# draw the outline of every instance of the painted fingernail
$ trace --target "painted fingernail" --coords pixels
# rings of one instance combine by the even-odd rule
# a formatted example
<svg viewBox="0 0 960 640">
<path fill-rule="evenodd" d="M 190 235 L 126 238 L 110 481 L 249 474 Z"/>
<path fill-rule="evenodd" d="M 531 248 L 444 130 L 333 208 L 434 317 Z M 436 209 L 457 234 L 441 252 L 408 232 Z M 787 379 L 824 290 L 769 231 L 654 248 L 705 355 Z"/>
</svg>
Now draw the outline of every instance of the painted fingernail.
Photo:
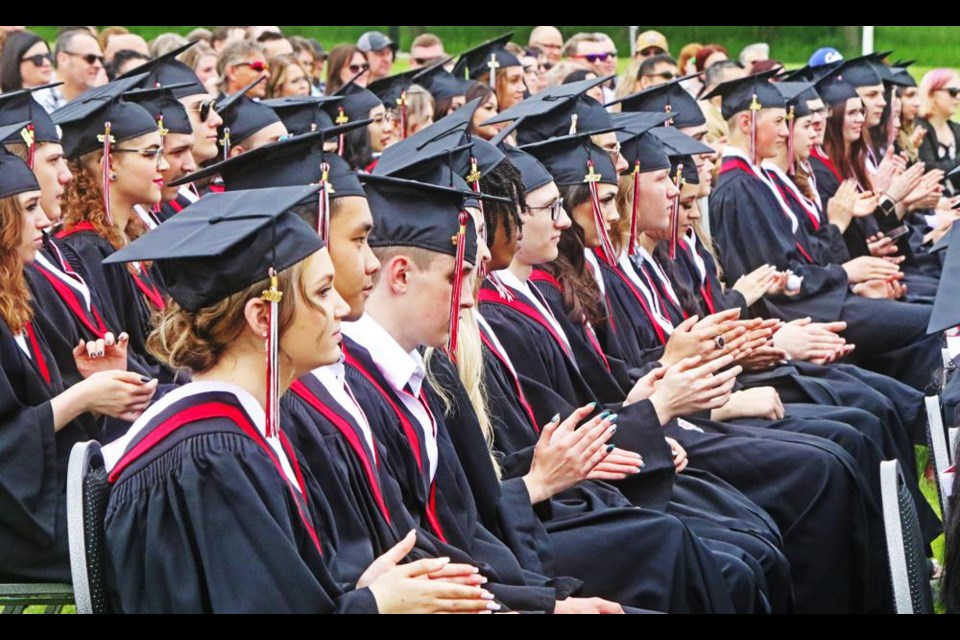
<svg viewBox="0 0 960 640">
<path fill-rule="evenodd" d="M 104 352 L 102 351 L 98 351 L 97 353 L 97 357 L 102 357 L 104 356 Z"/>
<path fill-rule="evenodd" d="M 490 592 L 482 588 L 481 593 L 481 598 L 487 600 L 493 600 L 495 596 Z"/>
<path fill-rule="evenodd" d="M 615 444 L 611 444 L 606 447 L 607 454 L 613 452 L 616 447 L 616 445 Z"/>
<path fill-rule="evenodd" d="M 613 425 L 608 431 L 610 436 L 614 436 L 617 431 L 617 425 Z"/>
<path fill-rule="evenodd" d="M 485 584 L 488 582 L 488 578 L 487 578 L 483 576 L 479 576 L 479 584 Z"/>
<path fill-rule="evenodd" d="M 619 416 L 618 414 L 613 414 L 607 418 L 607 422 L 612 423 L 616 422 L 618 420 Z"/>
<path fill-rule="evenodd" d="M 501 605 L 498 604 L 494 602 L 492 602 L 487 604 L 487 609 L 492 612 L 498 611 L 501 609 Z"/>
<path fill-rule="evenodd" d="M 560 421 L 560 416 L 561 415 L 557 414 L 551 419 L 550 423 L 556 423 Z"/>
<path fill-rule="evenodd" d="M 592 402 L 587 405 L 586 406 L 592 409 L 595 409 L 597 405 L 597 402 L 595 401 L 593 402 Z"/>
<path fill-rule="evenodd" d="M 146 384 L 152 381 L 152 378 L 145 376 L 141 376 L 140 379 L 141 382 L 145 384 Z"/>
<path fill-rule="evenodd" d="M 609 411 L 605 411 L 598 416 L 600 420 L 602 420 L 606 418 L 607 416 L 611 415 Z"/>
</svg>

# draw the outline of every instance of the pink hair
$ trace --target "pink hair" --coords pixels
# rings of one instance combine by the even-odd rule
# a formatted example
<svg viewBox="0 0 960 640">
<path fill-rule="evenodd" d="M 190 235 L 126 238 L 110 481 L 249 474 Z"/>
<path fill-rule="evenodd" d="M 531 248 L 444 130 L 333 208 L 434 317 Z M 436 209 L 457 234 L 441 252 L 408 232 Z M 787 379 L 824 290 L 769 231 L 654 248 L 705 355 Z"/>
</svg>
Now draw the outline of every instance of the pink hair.
<svg viewBox="0 0 960 640">
<path fill-rule="evenodd" d="M 952 81 L 958 79 L 958 74 L 953 69 L 945 68 L 938 68 L 927 72 L 923 77 L 919 89 L 921 104 L 919 112 L 919 116 L 923 118 L 928 118 L 931 114 L 933 110 L 933 94 L 937 91 L 944 88 Z"/>
</svg>

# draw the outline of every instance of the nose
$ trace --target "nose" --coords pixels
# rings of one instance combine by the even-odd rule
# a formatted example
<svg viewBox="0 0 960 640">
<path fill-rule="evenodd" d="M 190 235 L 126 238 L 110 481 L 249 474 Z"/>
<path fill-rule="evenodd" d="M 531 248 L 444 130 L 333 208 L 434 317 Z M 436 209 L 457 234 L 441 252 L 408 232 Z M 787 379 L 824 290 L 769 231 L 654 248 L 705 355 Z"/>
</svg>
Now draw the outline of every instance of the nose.
<svg viewBox="0 0 960 640">
<path fill-rule="evenodd" d="M 560 214 L 557 220 L 554 224 L 555 228 L 562 231 L 570 228 L 572 224 L 572 221 L 568 213 L 565 208 L 561 208 Z"/>
<path fill-rule="evenodd" d="M 334 288 L 331 293 L 335 296 L 335 304 L 334 315 L 335 319 L 339 321 L 348 316 L 351 310 L 350 307 L 336 289 Z"/>
<path fill-rule="evenodd" d="M 476 303 L 473 291 L 475 282 L 475 278 L 472 275 L 464 278 L 461 287 L 460 309 L 470 309 L 474 308 Z"/>
<path fill-rule="evenodd" d="M 182 166 L 183 171 L 188 174 L 196 171 L 196 163 L 191 151 L 188 151 L 184 162 Z"/>
</svg>

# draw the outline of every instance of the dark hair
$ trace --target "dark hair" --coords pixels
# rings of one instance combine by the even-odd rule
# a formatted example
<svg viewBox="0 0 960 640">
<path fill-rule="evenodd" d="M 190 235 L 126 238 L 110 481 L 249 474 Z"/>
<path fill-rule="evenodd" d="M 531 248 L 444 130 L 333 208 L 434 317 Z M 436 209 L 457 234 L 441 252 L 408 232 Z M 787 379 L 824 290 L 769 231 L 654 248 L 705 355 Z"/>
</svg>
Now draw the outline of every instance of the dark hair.
<svg viewBox="0 0 960 640">
<path fill-rule="evenodd" d="M 119 71 L 124 64 L 132 60 L 139 60 L 146 62 L 150 60 L 150 57 L 139 52 L 131 50 L 120 50 L 115 53 L 112 62 L 105 68 L 109 79 L 113 80 L 119 75 Z"/>
<path fill-rule="evenodd" d="M 355 54 L 364 55 L 356 45 L 347 44 L 335 47 L 331 50 L 328 58 L 326 84 L 327 95 L 331 95 L 345 85 L 339 76 L 343 68 L 349 65 Z"/>
<path fill-rule="evenodd" d="M 685 280 L 677 274 L 682 267 L 678 259 L 670 259 L 668 243 L 662 241 L 657 243 L 653 253 L 653 256 L 664 271 L 676 294 L 682 309 L 686 315 L 704 317 L 705 313 L 697 297 L 686 284 Z"/>
<path fill-rule="evenodd" d="M 554 276 L 561 285 L 564 305 L 568 310 L 568 317 L 574 322 L 578 324 L 586 320 L 597 328 L 607 322 L 602 293 L 594 276 L 587 268 L 585 258 L 584 231 L 574 218 L 573 213 L 575 208 L 590 200 L 589 186 L 582 184 L 558 187 L 564 200 L 564 208 L 570 216 L 572 223 L 570 227 L 562 232 L 559 244 L 559 254 L 557 260 L 542 267 Z"/>
<path fill-rule="evenodd" d="M 452 105 L 453 97 L 446 97 L 444 98 L 434 100 L 434 123 L 450 114 Z"/>
<path fill-rule="evenodd" d="M 888 144 L 896 143 L 896 138 L 889 140 L 889 128 L 895 105 L 894 92 L 897 87 L 885 87 L 885 96 L 886 105 L 882 113 L 881 118 L 877 126 L 869 129 L 869 133 L 866 139 L 871 146 L 877 157 L 881 157 L 885 151 Z M 899 99 L 899 92 L 897 96 Z"/>
<path fill-rule="evenodd" d="M 586 80 L 588 75 L 592 75 L 597 78 L 597 74 L 594 71 L 586 69 L 577 69 L 564 77 L 561 84 L 570 84 Z"/>
<path fill-rule="evenodd" d="M 492 171 L 480 179 L 481 191 L 492 196 L 509 198 L 512 202 L 508 203 L 496 201 L 485 202 L 483 209 L 488 238 L 491 243 L 497 226 L 502 226 L 507 239 L 511 239 L 515 230 L 519 232 L 522 225 L 519 211 L 526 207 L 524 187 L 520 173 L 517 168 L 506 158 Z"/>
<path fill-rule="evenodd" d="M 374 161 L 373 152 L 370 143 L 370 137 L 367 127 L 360 127 L 362 128 L 352 130 L 344 135 L 344 150 L 343 157 L 354 170 L 365 170 Z"/>
<path fill-rule="evenodd" d="M 664 53 L 646 58 L 641 64 L 636 75 L 638 80 L 642 77 L 652 73 L 657 66 L 663 64 L 669 64 L 674 66 L 678 66 L 677 60 L 667 53 Z"/>
<path fill-rule="evenodd" d="M 22 78 L 20 74 L 20 64 L 24 54 L 38 42 L 43 42 L 43 39 L 29 31 L 11 33 L 3 43 L 2 54 L 0 54 L 0 89 L 5 93 L 22 89 Z"/>
<path fill-rule="evenodd" d="M 473 82 L 468 88 L 465 93 L 465 101 L 468 103 L 477 98 L 481 98 L 481 101 L 484 101 L 495 92 L 486 84 L 478 82 Z"/>
<path fill-rule="evenodd" d="M 863 137 L 852 143 L 849 152 L 846 150 L 843 133 L 843 127 L 847 109 L 846 108 L 847 100 L 830 108 L 830 114 L 827 119 L 825 129 L 824 150 L 844 179 L 856 179 L 861 187 L 870 190 L 871 184 L 865 166 L 865 156 L 866 144 Z"/>
</svg>

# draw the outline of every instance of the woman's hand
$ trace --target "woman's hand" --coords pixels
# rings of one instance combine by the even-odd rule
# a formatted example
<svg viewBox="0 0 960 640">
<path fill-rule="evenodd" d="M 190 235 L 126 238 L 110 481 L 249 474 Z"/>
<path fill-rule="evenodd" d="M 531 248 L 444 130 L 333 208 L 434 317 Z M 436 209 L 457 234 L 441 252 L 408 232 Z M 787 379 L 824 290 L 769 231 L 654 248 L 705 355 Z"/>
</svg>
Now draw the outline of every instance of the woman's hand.
<svg viewBox="0 0 960 640">
<path fill-rule="evenodd" d="M 581 421 L 594 411 L 596 405 L 588 405 L 577 410 L 561 423 L 559 414 L 541 430 L 540 437 L 534 451 L 530 470 L 523 478 L 533 505 L 546 500 L 588 478 L 591 471 L 613 451 L 614 446 L 607 443 L 616 431 L 617 415 L 604 412 L 577 429 Z"/>
<path fill-rule="evenodd" d="M 885 192 L 888 197 L 896 204 L 899 204 L 919 185 L 924 173 L 924 166 L 922 162 L 918 162 L 901 173 L 894 176 Z"/>
<path fill-rule="evenodd" d="M 132 421 L 139 417 L 149 406 L 158 386 L 158 381 L 146 378 L 136 373 L 123 371 L 96 372 L 83 381 L 75 385 L 70 389 L 81 389 L 86 400 L 86 411 L 116 418 L 127 421 Z"/>
<path fill-rule="evenodd" d="M 667 342 L 660 363 L 668 367 L 676 364 L 686 358 L 699 356 L 708 359 L 712 359 L 725 352 L 716 353 L 717 338 L 722 336 L 726 343 L 743 334 L 743 329 L 734 324 L 740 314 L 740 309 L 732 309 L 705 317 L 700 321 L 695 315 L 676 326 Z"/>
<path fill-rule="evenodd" d="M 640 454 L 615 447 L 611 453 L 593 468 L 587 476 L 588 480 L 615 481 L 624 479 L 641 472 L 645 465 Z"/>
<path fill-rule="evenodd" d="M 103 339 L 99 339 L 95 341 L 80 341 L 73 351 L 73 355 L 78 371 L 84 378 L 88 378 L 95 373 L 106 371 L 126 371 L 128 367 L 127 352 L 129 337 L 127 333 L 121 333 L 119 337 L 115 338 L 114 334 L 108 332 Z"/>
<path fill-rule="evenodd" d="M 909 138 L 911 146 L 915 149 L 917 149 L 921 146 L 924 139 L 927 133 L 927 131 L 925 127 L 917 125 L 912 133 Z"/>
<path fill-rule="evenodd" d="M 773 345 L 789 354 L 790 358 L 800 361 L 810 361 L 832 358 L 845 347 L 846 341 L 837 334 L 846 329 L 846 323 L 842 322 L 828 323 L 812 323 L 810 317 L 793 321 L 784 325 L 773 337 Z"/>
<path fill-rule="evenodd" d="M 879 299 L 889 299 L 894 300 L 902 298 L 906 293 L 907 289 L 906 285 L 901 285 L 896 278 L 885 280 L 870 280 L 854 285 L 852 292 L 857 295 L 868 298 Z M 898 274 L 901 279 L 904 275 Z"/>
<path fill-rule="evenodd" d="M 934 209 L 939 203 L 944 189 L 942 182 L 945 173 L 940 169 L 935 169 L 925 173 L 916 186 L 904 199 L 904 203 L 909 211 L 918 211 Z"/>
<path fill-rule="evenodd" d="M 464 579 L 474 576 L 473 582 L 484 583 L 485 579 L 479 576 L 477 568 L 467 565 L 452 565 L 448 558 L 424 559 L 403 565 L 399 564 L 415 546 L 416 533 L 412 530 L 403 540 L 373 562 L 360 578 L 357 584 L 358 589 L 368 587 L 376 600 L 379 614 L 409 613 L 414 614 L 443 613 L 488 613 L 499 610 L 500 606 L 493 602 L 493 595 L 477 585 L 463 584 Z"/>
<path fill-rule="evenodd" d="M 885 259 L 871 256 L 862 256 L 844 263 L 842 266 L 846 273 L 850 284 L 857 284 L 872 280 L 886 280 L 901 274 L 898 266 Z"/>
<path fill-rule="evenodd" d="M 894 264 L 900 264 L 903 260 L 903 256 L 897 256 L 898 250 L 896 241 L 886 236 L 882 232 L 869 237 L 866 242 L 871 256 L 885 259 Z"/>
<path fill-rule="evenodd" d="M 599 598 L 573 598 L 571 597 L 561 601 L 557 601 L 554 612 L 556 614 L 624 614 L 622 607 L 616 603 Z"/>
<path fill-rule="evenodd" d="M 767 294 L 776 283 L 778 273 L 775 267 L 768 265 L 763 265 L 749 274 L 745 274 L 738 279 L 733 288 L 743 296 L 746 302 L 746 306 L 750 307 Z"/>
<path fill-rule="evenodd" d="M 723 371 L 733 363 L 733 359 L 729 354 L 704 365 L 699 357 L 685 359 L 676 365 L 668 368 L 663 377 L 656 385 L 656 390 L 650 398 L 662 425 L 678 417 L 712 409 L 725 405 L 743 367 L 735 366 Z"/>
<path fill-rule="evenodd" d="M 834 194 L 827 202 L 827 216 L 830 223 L 834 225 L 842 232 L 847 229 L 853 217 L 853 209 L 855 204 L 857 193 L 857 186 L 854 180 L 845 180 L 840 185 Z"/>
<path fill-rule="evenodd" d="M 733 393 L 730 397 L 729 402 L 722 407 L 715 409 L 711 412 L 711 419 L 715 421 L 724 421 L 742 418 L 760 418 L 770 420 L 781 420 L 784 415 L 784 408 L 776 390 L 771 387 L 758 387 Z"/>
<path fill-rule="evenodd" d="M 686 469 L 689 461 L 685 449 L 674 439 L 667 437 L 665 439 L 671 449 L 673 460 L 675 467 L 675 472 L 678 474 Z"/>
</svg>

